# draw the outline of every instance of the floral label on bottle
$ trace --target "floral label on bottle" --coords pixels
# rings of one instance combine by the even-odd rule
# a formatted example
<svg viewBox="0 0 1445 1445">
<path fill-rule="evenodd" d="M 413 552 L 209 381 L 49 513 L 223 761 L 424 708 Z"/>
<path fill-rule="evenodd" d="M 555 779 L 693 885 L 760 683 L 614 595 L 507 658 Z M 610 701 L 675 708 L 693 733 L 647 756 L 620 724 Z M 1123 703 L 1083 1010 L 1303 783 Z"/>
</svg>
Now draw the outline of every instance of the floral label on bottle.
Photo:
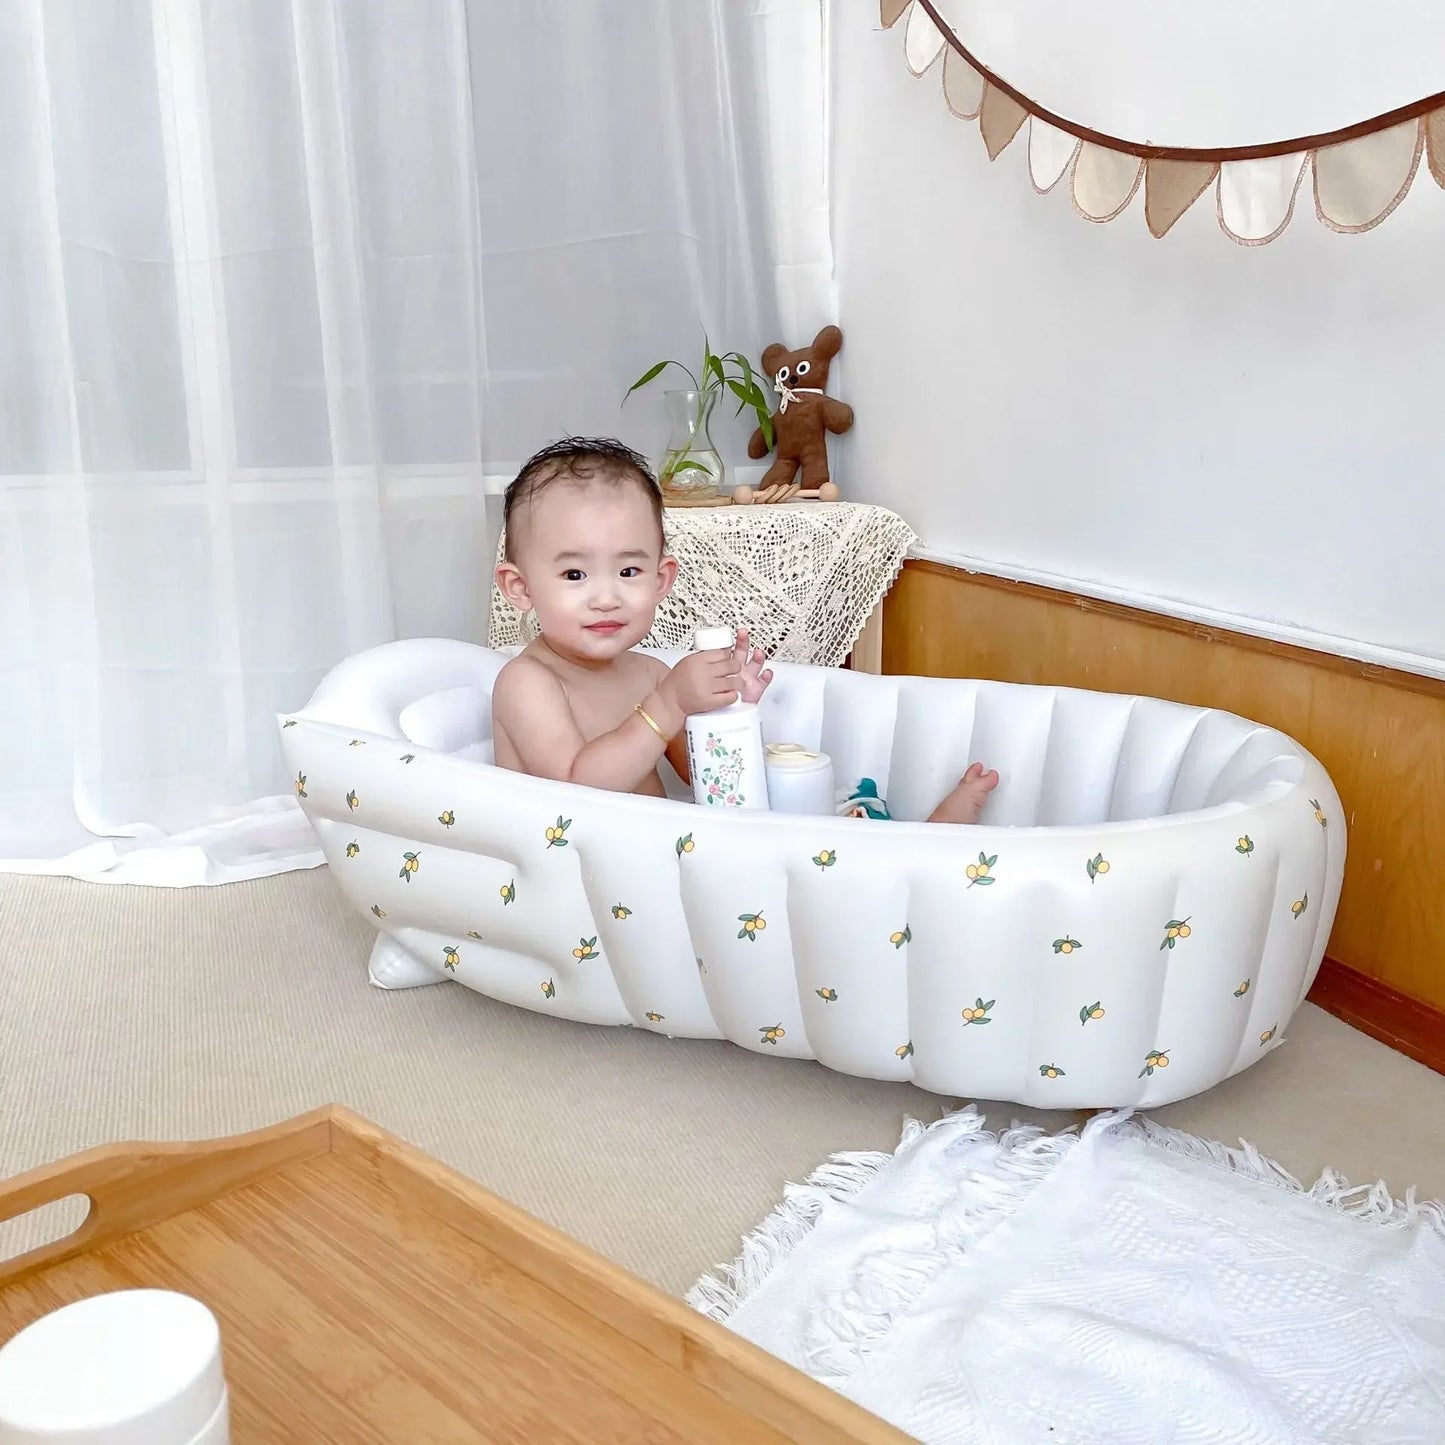
<svg viewBox="0 0 1445 1445">
<path fill-rule="evenodd" d="M 746 803 L 746 796 L 740 790 L 743 768 L 743 749 L 730 747 L 710 731 L 706 737 L 703 750 L 703 764 L 698 775 L 706 790 L 706 802 L 710 805 L 739 807 Z"/>
</svg>

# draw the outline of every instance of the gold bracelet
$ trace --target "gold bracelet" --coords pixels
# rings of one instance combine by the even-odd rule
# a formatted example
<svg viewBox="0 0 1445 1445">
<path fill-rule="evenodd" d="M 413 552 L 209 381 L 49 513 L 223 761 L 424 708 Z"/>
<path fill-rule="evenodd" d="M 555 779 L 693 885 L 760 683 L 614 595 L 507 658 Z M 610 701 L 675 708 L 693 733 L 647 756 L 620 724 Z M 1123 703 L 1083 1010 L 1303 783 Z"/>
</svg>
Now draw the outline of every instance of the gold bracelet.
<svg viewBox="0 0 1445 1445">
<path fill-rule="evenodd" d="M 639 703 L 635 705 L 634 710 L 639 717 L 652 729 L 665 745 L 669 744 L 671 740 L 659 725 Z"/>
</svg>

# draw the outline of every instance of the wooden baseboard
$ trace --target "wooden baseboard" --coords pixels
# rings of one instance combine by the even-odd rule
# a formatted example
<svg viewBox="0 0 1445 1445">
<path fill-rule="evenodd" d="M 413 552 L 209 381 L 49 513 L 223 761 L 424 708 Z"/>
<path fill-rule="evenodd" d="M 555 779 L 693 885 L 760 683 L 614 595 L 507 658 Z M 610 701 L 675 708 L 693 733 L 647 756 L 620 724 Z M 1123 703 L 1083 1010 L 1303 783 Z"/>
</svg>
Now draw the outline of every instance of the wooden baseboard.
<svg viewBox="0 0 1445 1445">
<path fill-rule="evenodd" d="M 1309 1001 L 1341 1020 L 1437 1072 L 1445 1075 L 1445 1013 L 1326 957 L 1308 997 Z"/>
<path fill-rule="evenodd" d="M 1027 583 L 1010 581 L 927 562 L 909 561 L 885 604 L 884 672 L 995 679 L 1153 696 L 1226 710 L 1277 728 L 1307 747 L 1328 770 L 1344 804 L 1349 843 L 1343 891 L 1328 950 L 1334 964 L 1317 985 L 1323 1006 L 1426 1063 L 1445 1059 L 1445 890 L 1445 682 Z"/>
</svg>

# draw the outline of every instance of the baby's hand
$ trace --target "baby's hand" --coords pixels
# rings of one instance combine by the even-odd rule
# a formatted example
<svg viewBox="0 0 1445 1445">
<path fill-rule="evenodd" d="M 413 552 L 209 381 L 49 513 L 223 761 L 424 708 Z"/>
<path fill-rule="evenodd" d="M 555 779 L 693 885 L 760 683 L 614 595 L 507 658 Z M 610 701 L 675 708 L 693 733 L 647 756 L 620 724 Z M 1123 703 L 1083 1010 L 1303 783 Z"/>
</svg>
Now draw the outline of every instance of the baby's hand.
<svg viewBox="0 0 1445 1445">
<path fill-rule="evenodd" d="M 691 654 L 681 659 L 659 686 L 657 691 L 685 717 L 727 706 L 737 700 L 737 687 L 740 682 L 733 654 L 725 648 Z"/>
<path fill-rule="evenodd" d="M 765 668 L 766 656 L 761 650 L 752 647 L 747 629 L 739 629 L 732 657 L 738 674 L 738 689 L 742 702 L 755 703 L 759 701 L 773 678 L 772 670 Z"/>
</svg>

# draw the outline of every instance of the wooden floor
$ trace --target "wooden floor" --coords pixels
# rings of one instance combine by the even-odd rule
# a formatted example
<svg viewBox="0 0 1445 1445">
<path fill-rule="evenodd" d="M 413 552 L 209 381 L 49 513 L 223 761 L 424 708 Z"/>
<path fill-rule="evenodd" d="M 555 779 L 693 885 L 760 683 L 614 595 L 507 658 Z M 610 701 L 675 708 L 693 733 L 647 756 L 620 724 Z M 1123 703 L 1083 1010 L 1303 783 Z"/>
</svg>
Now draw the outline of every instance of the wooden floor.
<svg viewBox="0 0 1445 1445">
<path fill-rule="evenodd" d="M 1347 812 L 1349 847 L 1343 894 L 1329 952 L 1338 963 L 1381 986 L 1382 1009 L 1393 993 L 1433 1010 L 1445 1009 L 1445 708 L 1445 683 L 1065 593 L 917 561 L 908 563 L 886 604 L 884 672 L 977 677 L 1152 695 L 1230 711 L 1275 726 L 1308 747 L 1331 773 Z M 1445 1025 L 1438 1030 L 1440 1063 L 1445 1064 Z"/>
</svg>

